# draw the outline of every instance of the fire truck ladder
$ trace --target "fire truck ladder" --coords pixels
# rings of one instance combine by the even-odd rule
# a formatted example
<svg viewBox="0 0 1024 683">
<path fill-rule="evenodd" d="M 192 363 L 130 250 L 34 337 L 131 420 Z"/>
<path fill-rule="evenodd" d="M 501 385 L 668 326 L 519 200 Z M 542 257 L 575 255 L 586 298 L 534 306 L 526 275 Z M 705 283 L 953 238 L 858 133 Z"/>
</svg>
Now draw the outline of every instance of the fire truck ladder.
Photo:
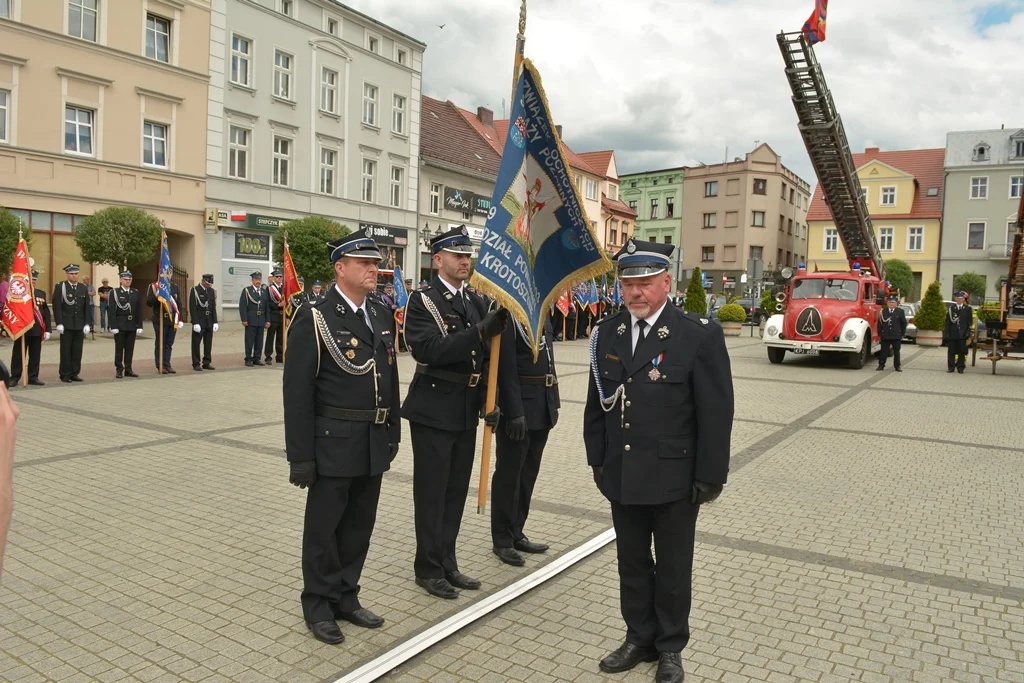
<svg viewBox="0 0 1024 683">
<path fill-rule="evenodd" d="M 1024 241 L 1024 195 L 1022 195 L 1018 212 L 1016 223 L 1016 228 L 1012 237 L 1011 254 L 1009 272 L 1009 287 L 1012 291 L 1013 287 L 1024 283 L 1024 255 L 1021 254 Z"/>
<path fill-rule="evenodd" d="M 786 75 L 792 89 L 794 106 L 798 116 L 800 130 L 813 167 L 821 185 L 825 202 L 829 208 L 836 228 L 851 265 L 856 261 L 885 281 L 885 272 L 869 214 L 862 197 L 861 188 L 841 119 L 837 111 L 812 47 L 801 32 L 787 33 L 781 32 L 776 36 L 786 64 Z"/>
</svg>

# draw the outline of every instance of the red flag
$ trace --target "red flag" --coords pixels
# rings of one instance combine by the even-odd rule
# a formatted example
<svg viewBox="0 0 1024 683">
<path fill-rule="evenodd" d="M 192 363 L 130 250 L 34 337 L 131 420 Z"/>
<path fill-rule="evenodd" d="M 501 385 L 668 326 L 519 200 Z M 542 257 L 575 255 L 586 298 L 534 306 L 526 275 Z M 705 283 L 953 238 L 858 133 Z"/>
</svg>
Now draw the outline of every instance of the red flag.
<svg viewBox="0 0 1024 683">
<path fill-rule="evenodd" d="M 828 0 L 816 0 L 816 5 L 814 10 L 804 25 L 802 31 L 808 42 L 812 45 L 825 40 L 826 36 L 826 22 L 827 4 Z"/>
<path fill-rule="evenodd" d="M 570 303 L 568 290 L 565 290 L 559 298 L 556 303 L 556 307 L 562 312 L 563 316 L 567 316 L 570 308 Z"/>
<path fill-rule="evenodd" d="M 287 316 L 293 315 L 293 296 L 301 293 L 302 289 L 298 281 L 298 277 L 288 248 L 287 242 L 285 240 L 283 250 L 284 254 L 283 258 L 284 264 L 284 285 L 285 311 Z"/>
<path fill-rule="evenodd" d="M 34 288 L 30 276 L 29 256 L 26 244 L 22 237 L 17 246 L 12 265 L 8 293 L 8 299 L 3 310 L 2 325 L 12 339 L 16 340 L 36 324 Z"/>
</svg>

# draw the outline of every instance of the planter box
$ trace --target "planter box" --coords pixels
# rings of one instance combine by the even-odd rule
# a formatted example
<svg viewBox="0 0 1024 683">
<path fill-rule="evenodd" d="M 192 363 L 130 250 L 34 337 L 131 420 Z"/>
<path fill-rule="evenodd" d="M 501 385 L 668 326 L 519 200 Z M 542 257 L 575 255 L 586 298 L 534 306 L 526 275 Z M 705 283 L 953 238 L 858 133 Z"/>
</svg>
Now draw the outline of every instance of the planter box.
<svg viewBox="0 0 1024 683">
<path fill-rule="evenodd" d="M 742 323 L 736 322 L 729 322 L 723 321 L 721 323 L 725 336 L 739 336 L 742 329 Z"/>
<path fill-rule="evenodd" d="M 942 340 L 942 331 L 922 330 L 918 328 L 916 341 L 918 345 L 929 347 L 937 347 L 941 346 Z"/>
</svg>

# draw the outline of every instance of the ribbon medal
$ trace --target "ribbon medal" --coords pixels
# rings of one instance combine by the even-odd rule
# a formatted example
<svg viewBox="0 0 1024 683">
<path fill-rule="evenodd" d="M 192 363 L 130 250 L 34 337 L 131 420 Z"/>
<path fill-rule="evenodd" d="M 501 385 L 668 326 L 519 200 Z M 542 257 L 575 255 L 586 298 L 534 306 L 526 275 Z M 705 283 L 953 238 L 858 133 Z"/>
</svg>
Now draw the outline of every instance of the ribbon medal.
<svg viewBox="0 0 1024 683">
<path fill-rule="evenodd" d="M 647 373 L 650 380 L 655 382 L 662 378 L 662 374 L 658 368 L 664 357 L 664 352 L 655 357 L 651 362 L 653 366 L 651 370 Z"/>
</svg>

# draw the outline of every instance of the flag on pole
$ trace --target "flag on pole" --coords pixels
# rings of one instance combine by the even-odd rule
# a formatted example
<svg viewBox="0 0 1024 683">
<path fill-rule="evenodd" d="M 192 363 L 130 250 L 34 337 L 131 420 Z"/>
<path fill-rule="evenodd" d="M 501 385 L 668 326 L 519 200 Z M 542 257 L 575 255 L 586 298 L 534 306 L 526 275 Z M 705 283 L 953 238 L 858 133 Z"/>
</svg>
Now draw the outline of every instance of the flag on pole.
<svg viewBox="0 0 1024 683">
<path fill-rule="evenodd" d="M 613 305 L 617 307 L 622 305 L 622 297 L 620 285 L 620 279 L 616 277 L 616 279 L 612 295 L 612 301 Z"/>
<path fill-rule="evenodd" d="M 394 271 L 394 279 L 395 301 L 397 308 L 395 312 L 395 317 L 400 326 L 404 326 L 404 321 L 405 309 L 408 302 L 408 292 L 406 291 L 404 282 L 400 268 L 400 266 L 396 264 Z"/>
<path fill-rule="evenodd" d="M 2 326 L 13 340 L 17 340 L 36 324 L 36 318 L 34 288 L 30 276 L 31 270 L 27 246 L 24 239 L 20 238 L 16 248 L 11 268 L 7 302 L 3 309 Z"/>
<path fill-rule="evenodd" d="M 560 312 L 565 316 L 568 315 L 571 305 L 569 292 L 566 288 L 559 297 L 555 305 Z"/>
<path fill-rule="evenodd" d="M 294 297 L 302 292 L 302 287 L 299 283 L 297 273 L 292 260 L 286 238 L 283 244 L 284 295 L 286 304 L 285 311 L 286 316 L 291 317 L 294 313 L 293 297 Z"/>
<path fill-rule="evenodd" d="M 162 231 L 161 242 L 161 252 L 158 277 L 158 299 L 162 304 L 164 309 L 172 320 L 175 326 L 179 325 L 181 320 L 180 313 L 176 302 L 172 295 L 170 286 L 173 273 L 168 247 L 168 240 L 166 231 Z"/>
<path fill-rule="evenodd" d="M 584 282 L 579 282 L 574 288 L 573 292 L 575 301 L 581 309 L 585 309 L 589 302 L 590 298 L 588 290 L 588 283 Z"/>
<path fill-rule="evenodd" d="M 538 71 L 530 60 L 524 60 L 517 82 L 511 109 L 510 122 L 485 233 L 472 280 L 474 286 L 493 297 L 515 317 L 526 330 L 536 358 L 543 329 L 543 318 L 550 305 L 568 283 L 587 279 L 610 269 L 613 265 L 601 249 L 572 178 L 552 120 Z"/>
<path fill-rule="evenodd" d="M 596 316 L 599 302 L 599 297 L 596 282 L 592 277 L 590 284 L 589 293 L 589 304 L 592 315 Z"/>
<path fill-rule="evenodd" d="M 827 4 L 828 0 L 816 0 L 815 8 L 801 30 L 811 46 L 826 39 L 826 22 Z"/>
</svg>

